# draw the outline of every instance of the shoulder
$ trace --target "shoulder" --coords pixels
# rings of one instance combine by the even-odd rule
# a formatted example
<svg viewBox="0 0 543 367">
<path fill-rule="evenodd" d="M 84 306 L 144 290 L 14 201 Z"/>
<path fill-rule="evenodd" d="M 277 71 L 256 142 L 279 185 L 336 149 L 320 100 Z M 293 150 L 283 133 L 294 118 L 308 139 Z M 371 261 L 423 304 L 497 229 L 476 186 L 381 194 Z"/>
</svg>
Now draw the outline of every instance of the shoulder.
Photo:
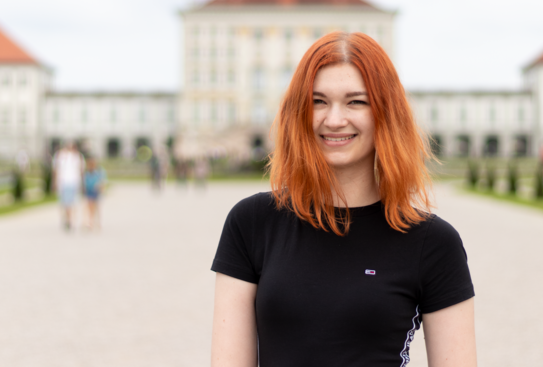
<svg viewBox="0 0 543 367">
<path fill-rule="evenodd" d="M 272 192 L 262 192 L 243 199 L 233 206 L 228 215 L 227 219 L 227 223 L 236 223 L 242 227 L 246 228 L 249 227 L 258 226 L 267 221 L 264 219 L 276 212 L 275 207 L 275 202 L 271 193 Z"/>
<path fill-rule="evenodd" d="M 461 254 L 465 259 L 466 255 L 461 237 L 457 230 L 448 222 L 436 215 L 432 214 L 425 223 L 426 231 L 423 246 L 423 252 L 426 254 L 441 254 L 444 256 L 453 253 Z"/>
<path fill-rule="evenodd" d="M 460 240 L 460 236 L 458 232 L 451 224 L 440 217 L 432 213 L 426 222 L 426 238 L 430 237 L 431 239 L 444 241 L 449 240 Z"/>
<path fill-rule="evenodd" d="M 274 208 L 274 201 L 271 192 L 261 192 L 248 197 L 241 200 L 233 207 L 230 213 L 238 215 L 252 215 L 258 212 L 262 212 L 263 210 L 272 209 Z"/>
<path fill-rule="evenodd" d="M 426 223 L 428 233 L 431 234 L 436 235 L 440 237 L 448 237 L 452 236 L 455 237 L 459 237 L 459 234 L 455 228 L 451 224 L 435 214 L 431 214 L 427 220 Z"/>
</svg>

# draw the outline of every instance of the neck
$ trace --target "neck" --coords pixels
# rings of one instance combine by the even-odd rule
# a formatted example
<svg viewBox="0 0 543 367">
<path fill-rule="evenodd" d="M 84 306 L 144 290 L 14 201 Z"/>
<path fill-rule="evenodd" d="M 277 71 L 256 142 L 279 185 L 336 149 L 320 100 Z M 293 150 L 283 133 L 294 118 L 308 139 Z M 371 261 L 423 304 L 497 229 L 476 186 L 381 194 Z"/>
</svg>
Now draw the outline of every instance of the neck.
<svg viewBox="0 0 543 367">
<path fill-rule="evenodd" d="M 370 164 L 366 164 L 363 168 L 359 166 L 348 168 L 337 169 L 335 172 L 338 183 L 346 201 L 347 207 L 355 207 L 366 206 L 375 203 L 380 199 L 379 190 L 374 174 L 373 159 Z M 345 203 L 342 202 L 337 194 L 333 192 L 334 200 L 334 206 L 339 207 L 345 207 Z"/>
</svg>

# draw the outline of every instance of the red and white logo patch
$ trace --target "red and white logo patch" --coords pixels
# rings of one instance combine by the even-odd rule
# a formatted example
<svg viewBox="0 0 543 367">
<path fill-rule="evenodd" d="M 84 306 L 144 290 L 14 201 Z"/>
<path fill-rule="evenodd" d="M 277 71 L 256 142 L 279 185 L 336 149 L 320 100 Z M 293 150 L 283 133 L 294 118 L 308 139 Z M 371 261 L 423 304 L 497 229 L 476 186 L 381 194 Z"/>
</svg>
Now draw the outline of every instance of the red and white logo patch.
<svg viewBox="0 0 543 367">
<path fill-rule="evenodd" d="M 376 275 L 376 271 L 374 270 L 366 269 L 365 272 L 366 275 Z"/>
</svg>

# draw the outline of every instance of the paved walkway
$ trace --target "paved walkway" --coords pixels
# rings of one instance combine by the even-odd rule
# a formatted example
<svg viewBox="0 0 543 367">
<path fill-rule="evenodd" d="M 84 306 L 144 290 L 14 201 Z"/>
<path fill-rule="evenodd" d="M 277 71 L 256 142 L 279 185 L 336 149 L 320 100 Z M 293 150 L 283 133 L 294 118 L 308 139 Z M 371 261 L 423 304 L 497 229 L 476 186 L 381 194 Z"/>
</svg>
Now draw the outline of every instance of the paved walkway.
<svg viewBox="0 0 543 367">
<path fill-rule="evenodd" d="M 168 187 L 159 196 L 141 183 L 115 184 L 105 199 L 103 209 L 104 228 L 101 233 L 87 233 L 77 230 L 72 233 L 61 232 L 57 206 L 51 205 L 0 218 L 0 366 L 19 367 L 201 367 L 209 365 L 209 355 L 214 275 L 209 269 L 226 213 L 237 201 L 255 192 L 267 190 L 266 184 L 244 183 L 211 184 L 205 194 Z M 543 213 L 481 198 L 455 193 L 450 187 L 440 186 L 438 191 L 439 214 L 455 226 L 464 239 L 476 288 L 479 365 L 497 367 L 538 366 L 543 358 L 543 265 Z M 419 331 L 413 345 L 411 367 L 425 367 L 423 335 Z"/>
</svg>

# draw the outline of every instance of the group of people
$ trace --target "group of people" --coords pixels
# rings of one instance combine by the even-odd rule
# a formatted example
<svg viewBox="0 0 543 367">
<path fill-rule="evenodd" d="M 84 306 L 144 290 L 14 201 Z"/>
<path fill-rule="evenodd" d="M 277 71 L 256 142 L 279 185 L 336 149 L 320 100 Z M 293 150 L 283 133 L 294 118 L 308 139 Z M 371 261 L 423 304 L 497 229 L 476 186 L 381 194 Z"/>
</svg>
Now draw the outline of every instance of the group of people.
<svg viewBox="0 0 543 367">
<path fill-rule="evenodd" d="M 100 228 L 98 205 L 101 194 L 105 188 L 106 180 L 106 174 L 104 169 L 98 165 L 97 159 L 91 156 L 85 157 L 72 142 L 69 142 L 54 154 L 52 165 L 53 169 L 52 182 L 53 189 L 57 192 L 62 208 L 62 217 L 63 225 L 66 230 L 70 230 L 74 227 L 75 206 L 78 198 L 82 193 L 86 201 L 85 209 L 84 228 L 91 230 Z"/>
</svg>

